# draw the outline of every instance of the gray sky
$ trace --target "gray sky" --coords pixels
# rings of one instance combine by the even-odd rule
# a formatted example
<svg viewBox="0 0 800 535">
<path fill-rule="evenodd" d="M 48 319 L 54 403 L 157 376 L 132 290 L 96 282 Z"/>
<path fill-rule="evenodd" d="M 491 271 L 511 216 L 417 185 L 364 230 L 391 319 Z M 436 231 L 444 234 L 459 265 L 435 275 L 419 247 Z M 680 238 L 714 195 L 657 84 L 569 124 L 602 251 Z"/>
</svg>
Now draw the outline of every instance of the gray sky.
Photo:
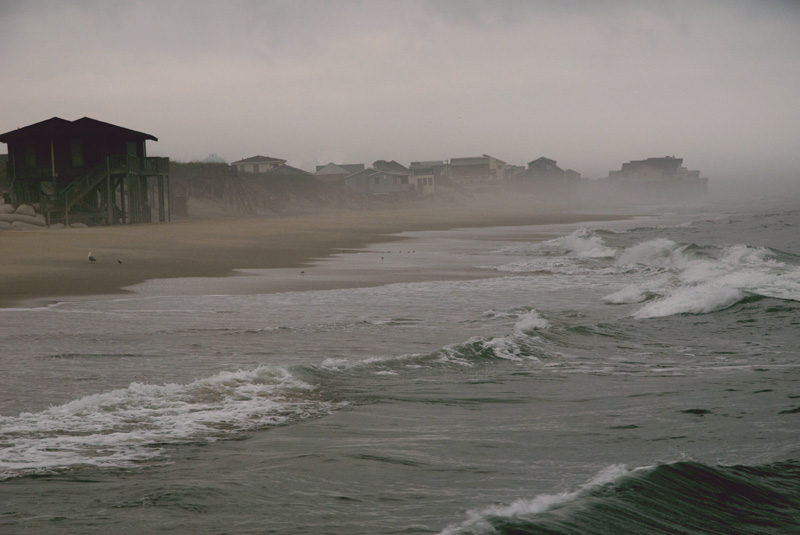
<svg viewBox="0 0 800 535">
<path fill-rule="evenodd" d="M 328 161 L 369 164 L 378 159 L 409 161 L 489 154 L 518 166 L 544 155 L 591 178 L 604 176 L 627 160 L 675 154 L 713 180 L 759 178 L 800 179 L 800 2 L 787 0 L 651 1 L 396 0 L 339 1 L 0 0 L 0 133 L 56 116 L 71 120 L 86 116 L 153 134 L 160 141 L 148 144 L 150 153 L 182 161 L 199 160 L 214 152 L 230 161 L 259 154 L 288 159 L 290 164 L 308 169 Z"/>
</svg>

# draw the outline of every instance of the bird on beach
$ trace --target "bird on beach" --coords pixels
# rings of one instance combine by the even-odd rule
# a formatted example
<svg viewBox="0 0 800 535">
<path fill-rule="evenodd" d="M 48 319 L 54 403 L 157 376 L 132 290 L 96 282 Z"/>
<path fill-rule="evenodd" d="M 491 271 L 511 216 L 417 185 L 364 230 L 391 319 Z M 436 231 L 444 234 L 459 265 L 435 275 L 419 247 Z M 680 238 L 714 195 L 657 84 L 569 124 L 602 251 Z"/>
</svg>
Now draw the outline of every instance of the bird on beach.
<svg viewBox="0 0 800 535">
<path fill-rule="evenodd" d="M 96 258 L 93 256 L 91 252 L 88 255 L 88 259 L 90 262 L 91 263 L 96 262 Z"/>
</svg>

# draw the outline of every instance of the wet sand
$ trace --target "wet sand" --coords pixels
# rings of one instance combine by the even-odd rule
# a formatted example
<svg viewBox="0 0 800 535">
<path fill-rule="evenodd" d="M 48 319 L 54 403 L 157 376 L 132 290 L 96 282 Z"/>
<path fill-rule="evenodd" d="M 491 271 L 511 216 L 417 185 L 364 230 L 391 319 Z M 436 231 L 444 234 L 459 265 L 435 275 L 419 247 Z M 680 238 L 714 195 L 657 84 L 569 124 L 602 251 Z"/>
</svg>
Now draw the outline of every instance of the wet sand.
<svg viewBox="0 0 800 535">
<path fill-rule="evenodd" d="M 333 211 L 317 214 L 255 219 L 216 219 L 75 229 L 0 232 L 0 307 L 29 306 L 68 297 L 125 293 L 123 288 L 154 279 L 228 276 L 240 269 L 297 268 L 301 270 L 312 261 L 349 249 L 358 249 L 370 244 L 400 239 L 392 234 L 408 231 L 561 223 L 608 219 L 612 217 L 541 210 L 527 203 L 490 203 L 476 201 L 456 204 L 420 204 L 373 210 Z M 259 289 L 266 292 L 353 286 L 352 282 L 307 277 L 281 286 Z M 90 262 L 87 255 L 91 252 L 98 261 Z"/>
</svg>

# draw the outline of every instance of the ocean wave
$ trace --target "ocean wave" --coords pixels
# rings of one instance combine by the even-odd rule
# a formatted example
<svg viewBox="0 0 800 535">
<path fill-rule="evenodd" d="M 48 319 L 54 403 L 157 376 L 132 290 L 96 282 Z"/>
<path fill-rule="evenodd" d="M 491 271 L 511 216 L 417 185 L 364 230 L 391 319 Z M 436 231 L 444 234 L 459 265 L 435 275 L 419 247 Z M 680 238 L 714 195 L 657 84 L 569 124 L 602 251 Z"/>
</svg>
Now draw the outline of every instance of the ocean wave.
<svg viewBox="0 0 800 535">
<path fill-rule="evenodd" d="M 607 232 L 600 230 L 589 230 L 585 228 L 580 228 L 570 234 L 546 241 L 520 244 L 502 249 L 497 253 L 503 254 L 526 255 L 526 259 L 487 268 L 505 272 L 520 273 L 553 273 L 569 275 L 596 273 L 597 266 L 593 264 L 587 266 L 587 262 L 612 259 L 616 256 L 618 249 L 607 244 L 602 236 Z"/>
<path fill-rule="evenodd" d="M 519 309 L 511 315 L 517 319 L 513 334 L 496 337 L 474 337 L 430 353 L 351 359 L 333 356 L 321 362 L 288 368 L 261 366 L 251 370 L 226 371 L 186 384 L 152 384 L 132 383 L 126 388 L 88 396 L 35 413 L 23 413 L 18 416 L 0 416 L 0 479 L 48 473 L 83 465 L 105 468 L 126 468 L 166 458 L 168 447 L 193 442 L 206 442 L 232 438 L 244 432 L 326 415 L 352 403 L 331 394 L 330 385 L 353 376 L 395 376 L 422 368 L 473 367 L 492 361 L 537 361 L 542 352 L 534 332 L 549 328 L 549 322 L 532 309 Z M 66 353 L 53 358 L 73 358 Z"/>
<path fill-rule="evenodd" d="M 703 247 L 690 244 L 679 244 L 663 238 L 637 244 L 621 252 L 615 262 L 621 268 L 636 267 L 641 272 L 649 272 L 651 276 L 605 296 L 603 300 L 610 304 L 644 303 L 632 316 L 638 319 L 651 318 L 682 314 L 703 314 L 723 310 L 753 295 L 788 300 L 800 300 L 800 268 L 777 260 L 775 252 L 767 248 L 738 245 L 721 248 Z"/>
<path fill-rule="evenodd" d="M 796 532 L 800 521 L 800 464 L 794 460 L 758 466 L 710 466 L 696 462 L 678 462 L 630 470 L 622 466 L 611 466 L 574 491 L 519 500 L 504 506 L 492 506 L 467 513 L 467 520 L 441 530 L 440 535 L 500 535 L 517 533 L 563 535 L 604 535 L 608 533 L 692 534 L 727 533 L 780 534 Z"/>
<path fill-rule="evenodd" d="M 519 308 L 503 311 L 489 310 L 483 313 L 483 318 L 505 318 L 516 319 L 515 332 L 522 333 L 543 329 L 548 329 L 551 325 L 549 321 L 542 317 L 537 310 L 530 308 Z"/>
<path fill-rule="evenodd" d="M 441 366 L 475 367 L 485 361 L 498 360 L 518 361 L 527 360 L 537 361 L 536 353 L 541 354 L 541 350 L 532 343 L 536 339 L 521 331 L 517 331 L 514 335 L 497 337 L 473 337 L 463 342 L 449 345 L 435 352 L 383 357 L 372 357 L 361 359 L 351 359 L 344 357 L 331 357 L 318 364 L 306 366 L 306 372 L 318 377 L 333 374 L 395 375 L 408 370 Z"/>
<path fill-rule="evenodd" d="M 607 245 L 599 233 L 583 228 L 581 228 L 568 235 L 550 241 L 549 243 L 554 244 L 569 252 L 573 255 L 580 258 L 611 258 L 615 257 L 617 253 L 617 249 Z"/>
<path fill-rule="evenodd" d="M 0 479 L 47 472 L 79 465 L 92 465 L 100 467 L 125 467 L 163 456 L 165 445 L 197 441 L 212 441 L 245 431 L 284 423 L 330 412 L 336 405 L 314 397 L 314 387 L 298 379 L 287 369 L 262 366 L 248 371 L 224 372 L 186 384 L 170 384 L 160 385 L 133 383 L 126 388 L 88 396 L 36 413 L 23 413 L 15 417 L 0 417 Z"/>
<path fill-rule="evenodd" d="M 515 325 L 515 332 L 523 334 L 539 330 L 550 328 L 551 325 L 549 321 L 544 318 L 535 310 L 531 310 L 520 316 Z"/>
</svg>

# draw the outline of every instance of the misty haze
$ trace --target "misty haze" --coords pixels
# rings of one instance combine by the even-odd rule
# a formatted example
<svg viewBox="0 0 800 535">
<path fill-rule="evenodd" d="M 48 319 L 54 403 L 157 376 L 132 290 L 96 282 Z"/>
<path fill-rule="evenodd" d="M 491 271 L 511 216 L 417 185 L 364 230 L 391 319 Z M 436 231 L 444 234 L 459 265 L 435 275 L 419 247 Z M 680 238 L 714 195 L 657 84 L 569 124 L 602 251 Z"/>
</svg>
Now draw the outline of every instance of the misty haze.
<svg viewBox="0 0 800 535">
<path fill-rule="evenodd" d="M 0 530 L 3 534 L 275 533 L 310 534 L 776 534 L 793 533 L 800 524 L 800 398 L 800 207 L 800 104 L 800 8 L 795 1 L 552 2 L 501 0 L 136 2 L 0 0 Z"/>
</svg>

